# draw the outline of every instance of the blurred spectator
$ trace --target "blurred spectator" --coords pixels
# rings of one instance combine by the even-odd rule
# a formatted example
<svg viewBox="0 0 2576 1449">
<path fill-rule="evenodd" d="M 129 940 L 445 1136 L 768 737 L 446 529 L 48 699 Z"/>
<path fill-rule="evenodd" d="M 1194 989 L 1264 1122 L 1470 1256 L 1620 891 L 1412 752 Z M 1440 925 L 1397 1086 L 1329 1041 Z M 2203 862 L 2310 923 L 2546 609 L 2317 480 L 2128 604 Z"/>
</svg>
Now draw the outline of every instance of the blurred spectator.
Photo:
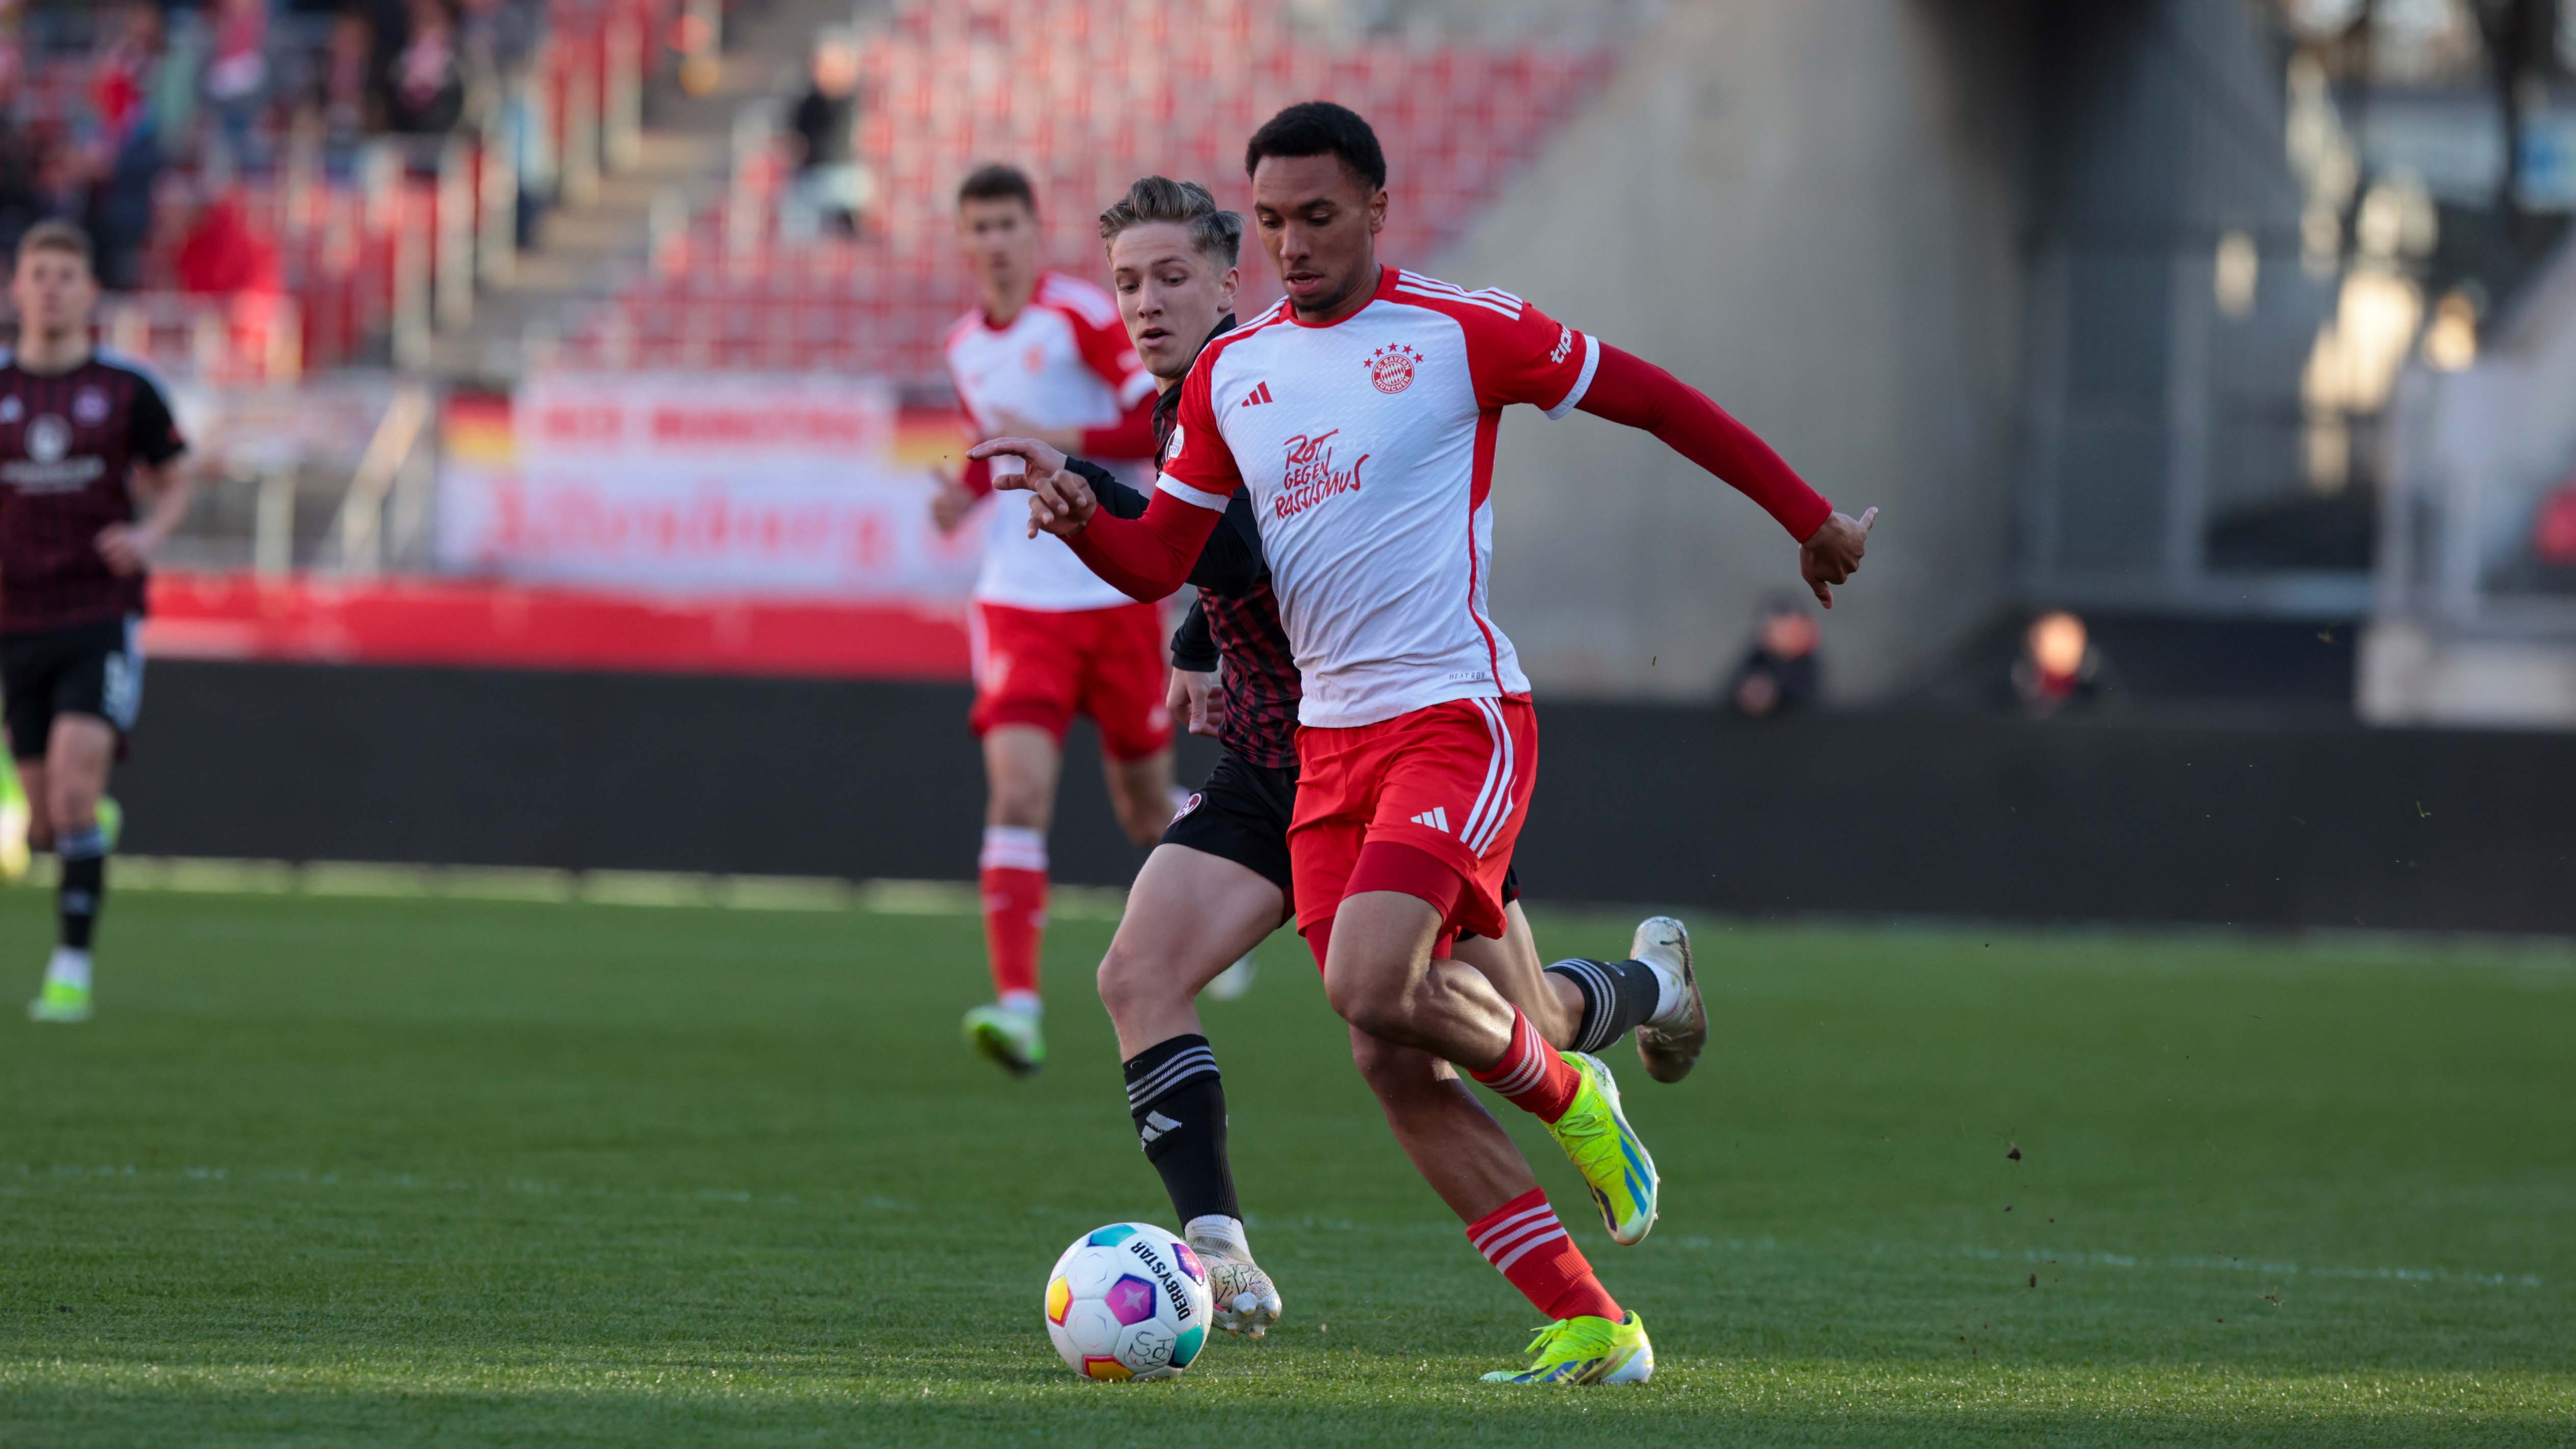
<svg viewBox="0 0 2576 1449">
<path fill-rule="evenodd" d="M 394 130 L 417 135 L 434 135 L 453 130 L 462 116 L 465 92 L 456 15 L 448 0 L 412 0 L 407 13 L 407 36 L 393 63 L 390 116 Z"/>
<path fill-rule="evenodd" d="M 1726 685 L 1726 700 L 1731 711 L 1743 717 L 1762 718 L 1801 711 L 1815 704 L 1820 689 L 1820 663 L 1817 654 L 1822 632 L 1815 618 L 1793 597 L 1783 594 L 1766 599 L 1757 617 L 1755 642 Z"/>
<path fill-rule="evenodd" d="M 2534 555 L 2540 564 L 2549 569 L 2576 569 L 2576 480 L 2569 480 L 2544 501 L 2535 520 L 2532 541 Z"/>
<path fill-rule="evenodd" d="M 278 247 L 251 224 L 245 199 L 238 190 L 225 193 L 200 209 L 174 260 L 180 289 L 191 294 L 224 296 L 276 293 L 284 288 Z"/>
<path fill-rule="evenodd" d="M 862 182 L 856 147 L 861 59 L 854 39 L 834 32 L 817 41 L 810 64 L 810 84 L 792 112 L 791 129 L 798 146 L 797 199 L 802 207 L 843 233 L 854 232 Z"/>
<path fill-rule="evenodd" d="M 2036 618 L 2025 633 L 2023 649 L 2012 668 L 2010 679 L 2013 700 L 2021 711 L 2035 718 L 2049 718 L 2063 713 L 2096 711 L 2118 702 L 2121 691 L 2108 660 L 2091 644 L 2085 624 L 2071 612 L 2053 611 Z"/>
<path fill-rule="evenodd" d="M 84 221 L 95 245 L 94 265 L 100 283 L 111 290 L 132 289 L 141 282 L 142 258 L 150 240 L 154 192 L 164 161 L 158 125 L 150 103 L 164 46 L 161 13 L 149 4 L 130 4 L 111 20 L 107 42 L 91 72 L 89 91 L 99 128 L 96 141 L 97 173 L 87 190 Z"/>
<path fill-rule="evenodd" d="M 13 68 L 0 69 L 0 255 L 14 255 L 19 236 L 46 213 L 40 193 L 38 139 L 33 128 L 19 118 L 20 74 Z"/>
<path fill-rule="evenodd" d="M 110 16 L 104 31 L 106 41 L 91 72 L 89 92 L 105 143 L 112 149 L 121 144 L 136 126 L 150 123 L 150 106 L 163 50 L 163 26 L 159 10 L 150 4 L 129 4 Z"/>
<path fill-rule="evenodd" d="M 260 164 L 258 121 L 269 90 L 268 0 L 216 0 L 212 7 L 212 36 L 204 86 L 206 99 L 235 164 L 248 166 Z"/>
<path fill-rule="evenodd" d="M 470 73 L 495 83 L 531 62 L 543 33 L 545 14 L 543 0 L 463 0 L 458 44 Z"/>
<path fill-rule="evenodd" d="M 310 99 L 322 120 L 326 144 L 337 150 L 348 146 L 383 123 L 372 82 L 376 50 L 375 26 L 363 10 L 353 7 L 333 16 Z"/>
</svg>

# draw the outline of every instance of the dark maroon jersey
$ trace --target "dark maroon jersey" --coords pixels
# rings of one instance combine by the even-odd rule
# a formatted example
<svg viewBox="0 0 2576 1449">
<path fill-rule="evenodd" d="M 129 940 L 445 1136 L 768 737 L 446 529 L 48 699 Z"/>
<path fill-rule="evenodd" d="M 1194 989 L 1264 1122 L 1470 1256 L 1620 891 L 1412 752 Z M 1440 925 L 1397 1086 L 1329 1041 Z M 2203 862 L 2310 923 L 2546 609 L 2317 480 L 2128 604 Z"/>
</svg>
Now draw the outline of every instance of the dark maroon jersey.
<svg viewBox="0 0 2576 1449">
<path fill-rule="evenodd" d="M 1294 768 L 1298 760 L 1294 741 L 1302 684 L 1265 570 L 1260 582 L 1237 597 L 1202 588 L 1198 599 L 1210 638 L 1222 658 L 1225 712 L 1218 739 L 1238 759 L 1268 768 Z M 1159 470 L 1177 417 L 1181 388 L 1166 388 L 1152 412 L 1156 465 Z M 1212 337 L 1232 330 L 1235 320 L 1230 314 L 1219 323 Z M 1258 527 L 1248 529 L 1257 548 Z"/>
<path fill-rule="evenodd" d="M 1225 711 L 1219 739 L 1237 758 L 1269 768 L 1293 768 L 1298 762 L 1295 739 L 1302 685 L 1272 590 L 1266 579 L 1245 595 L 1230 598 L 1205 589 L 1200 595 L 1209 633 L 1222 658 Z"/>
<path fill-rule="evenodd" d="M 113 574 L 95 546 L 101 530 L 136 517 L 129 481 L 136 464 L 164 464 L 185 449 L 166 399 L 147 372 L 110 354 L 99 354 L 68 372 L 42 375 L 22 368 L 13 353 L 0 352 L 0 632 L 15 633 L 58 629 L 143 613 L 145 578 Z"/>
</svg>

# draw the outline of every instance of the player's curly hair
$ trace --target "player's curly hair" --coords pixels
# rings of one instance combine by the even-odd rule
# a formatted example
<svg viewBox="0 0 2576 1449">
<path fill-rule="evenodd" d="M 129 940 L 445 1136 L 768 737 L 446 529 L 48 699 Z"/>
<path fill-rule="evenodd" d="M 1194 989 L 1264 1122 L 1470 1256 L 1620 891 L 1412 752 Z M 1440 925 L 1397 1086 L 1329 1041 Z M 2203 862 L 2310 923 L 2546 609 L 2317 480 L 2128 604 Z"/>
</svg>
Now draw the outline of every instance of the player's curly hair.
<svg viewBox="0 0 2576 1449">
<path fill-rule="evenodd" d="M 1240 214 L 1218 208 L 1209 188 L 1196 181 L 1179 181 L 1153 174 L 1134 182 L 1126 196 L 1102 212 L 1098 221 L 1104 244 L 1135 225 L 1160 222 L 1185 226 L 1198 252 L 1225 268 L 1237 263 L 1244 222 Z"/>
<path fill-rule="evenodd" d="M 1245 172 L 1251 176 L 1265 157 L 1299 158 L 1326 155 L 1336 156 L 1349 174 L 1371 193 L 1385 186 L 1388 172 L 1383 150 L 1371 125 L 1355 111 L 1329 101 L 1310 101 L 1287 106 L 1257 130 L 1247 145 Z"/>
</svg>

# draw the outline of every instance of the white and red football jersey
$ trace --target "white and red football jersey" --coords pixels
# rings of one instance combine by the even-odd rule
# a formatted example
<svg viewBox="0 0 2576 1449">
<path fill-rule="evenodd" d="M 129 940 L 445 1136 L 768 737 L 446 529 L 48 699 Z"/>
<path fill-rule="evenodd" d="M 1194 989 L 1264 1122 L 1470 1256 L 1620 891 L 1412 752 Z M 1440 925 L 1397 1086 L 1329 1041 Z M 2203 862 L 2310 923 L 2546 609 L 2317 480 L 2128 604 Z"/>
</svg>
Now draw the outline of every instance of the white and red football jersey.
<svg viewBox="0 0 2576 1449">
<path fill-rule="evenodd" d="M 994 326 L 979 308 L 954 323 L 945 340 L 944 354 L 974 442 L 1001 434 L 1000 418 L 1011 414 L 1040 429 L 1110 430 L 1141 414 L 1156 389 L 1126 335 L 1111 294 L 1096 285 L 1051 272 L 1041 275 L 1031 301 L 1006 325 Z M 1116 607 L 1132 601 L 1084 567 L 1054 536 L 1027 537 L 1025 509 L 1001 505 L 987 509 L 985 544 L 975 598 L 1021 608 L 1054 611 Z M 1151 429 L 1139 426 L 1135 456 L 1094 459 L 1140 480 L 1150 472 Z M 969 470 L 968 486 L 979 486 L 986 473 L 980 464 Z"/>
<path fill-rule="evenodd" d="M 1304 682 L 1301 723 L 1332 728 L 1374 723 L 1447 701 L 1527 691 L 1513 647 L 1487 614 L 1493 518 L 1488 494 L 1500 409 L 1513 403 L 1533 403 L 1559 418 L 1582 399 L 1600 359 L 1597 343 L 1506 292 L 1475 291 L 1388 267 L 1363 309 L 1330 326 L 1302 324 L 1284 302 L 1204 349 L 1188 379 L 1157 487 L 1183 500 L 1220 511 L 1235 490 L 1249 486 L 1281 613 Z"/>
</svg>

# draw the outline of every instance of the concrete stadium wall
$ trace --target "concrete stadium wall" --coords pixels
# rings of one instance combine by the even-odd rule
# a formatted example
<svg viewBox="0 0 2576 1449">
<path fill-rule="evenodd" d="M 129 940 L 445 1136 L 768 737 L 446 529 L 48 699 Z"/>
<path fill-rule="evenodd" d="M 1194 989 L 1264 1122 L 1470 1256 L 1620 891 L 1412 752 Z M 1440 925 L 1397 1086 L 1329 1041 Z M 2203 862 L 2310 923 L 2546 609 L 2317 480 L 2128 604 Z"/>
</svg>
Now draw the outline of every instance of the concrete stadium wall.
<svg viewBox="0 0 2576 1449">
<path fill-rule="evenodd" d="M 1533 898 L 1713 908 L 1748 915 L 1867 913 L 2054 921 L 2185 921 L 2243 926 L 2428 928 L 2576 934 L 2576 736 L 2025 721 L 1954 715 L 1845 715 L 1743 726 L 1702 707 L 1543 703 L 1544 777 L 1518 857 Z M 135 758 L 119 776 L 131 850 L 142 854 L 966 880 L 975 872 L 982 786 L 962 686 L 384 668 L 156 663 Z M 1113 827 L 1086 734 L 1077 743 L 1052 844 L 1058 879 L 1123 886 L 1142 860 Z M 1182 776 L 1200 779 L 1210 752 L 1193 740 Z"/>
<path fill-rule="evenodd" d="M 1700 0 L 1673 5 L 1605 95 L 1432 271 L 1465 285 L 1504 285 L 1558 316 L 1675 371 L 1757 429 L 1838 505 L 1886 509 L 1869 569 L 1828 623 L 1828 688 L 1841 699 L 1869 699 L 1901 684 L 2003 603 L 2012 587 L 2023 195 L 2022 6 L 1955 0 Z M 1495 485 L 1500 507 L 1494 608 L 1544 691 L 1675 698 L 1706 696 L 1742 646 L 1757 598 L 1796 583 L 1794 545 L 1758 510 L 1645 437 L 1579 414 L 1553 425 L 1522 409 L 1507 416 Z"/>
</svg>

